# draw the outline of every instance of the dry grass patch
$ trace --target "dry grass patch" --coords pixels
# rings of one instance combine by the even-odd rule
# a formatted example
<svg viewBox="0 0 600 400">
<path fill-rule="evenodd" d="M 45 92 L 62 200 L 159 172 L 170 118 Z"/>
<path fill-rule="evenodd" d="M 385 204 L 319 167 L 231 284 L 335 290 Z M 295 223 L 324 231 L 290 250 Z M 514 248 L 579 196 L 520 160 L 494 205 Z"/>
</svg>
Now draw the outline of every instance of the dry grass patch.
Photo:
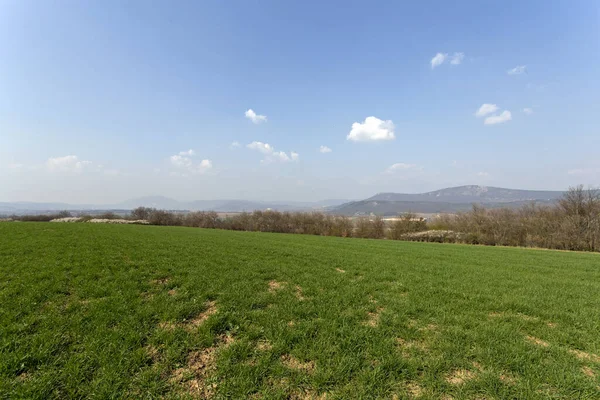
<svg viewBox="0 0 600 400">
<path fill-rule="evenodd" d="M 268 284 L 269 288 L 269 292 L 273 293 L 284 288 L 287 283 L 285 282 L 279 282 L 275 280 L 271 280 Z"/>
<path fill-rule="evenodd" d="M 227 333 L 219 336 L 220 346 L 218 347 L 227 347 L 234 343 L 235 341 L 235 337 L 232 335 L 228 333 Z"/>
<path fill-rule="evenodd" d="M 580 350 L 572 349 L 568 351 L 579 359 L 583 361 L 591 361 L 596 363 L 600 363 L 600 356 L 599 356 L 595 354 L 585 352 Z"/>
<path fill-rule="evenodd" d="M 306 299 L 303 295 L 302 290 L 302 288 L 298 285 L 296 285 L 295 290 L 295 295 L 298 300 L 302 301 Z"/>
<path fill-rule="evenodd" d="M 22 382 L 24 382 L 30 379 L 31 378 L 31 374 L 29 372 L 23 371 L 25 372 L 22 372 L 16 377 L 17 381 Z"/>
<path fill-rule="evenodd" d="M 419 324 L 419 322 L 418 321 L 413 319 L 409 319 L 407 325 L 408 327 L 412 328 L 416 328 Z"/>
<path fill-rule="evenodd" d="M 273 347 L 271 343 L 269 341 L 265 340 L 260 340 L 257 344 L 256 348 L 260 351 L 270 351 Z"/>
<path fill-rule="evenodd" d="M 211 398 L 216 388 L 216 384 L 211 384 L 207 382 L 207 378 L 210 372 L 216 369 L 216 347 L 211 347 L 200 351 L 193 352 L 189 355 L 186 367 L 176 369 L 173 373 L 170 381 L 184 391 L 193 397 L 198 398 Z M 186 380 L 191 374 L 192 379 Z"/>
<path fill-rule="evenodd" d="M 336 271 L 340 273 L 345 273 L 346 271 L 342 269 L 338 268 L 336 268 Z"/>
<path fill-rule="evenodd" d="M 295 321 L 292 320 L 288 322 L 287 325 L 288 327 L 292 327 L 296 325 Z"/>
<path fill-rule="evenodd" d="M 518 379 L 512 375 L 508 373 L 502 373 L 503 374 L 500 374 L 499 378 L 503 383 L 513 386 L 511 385 L 515 385 L 517 383 Z"/>
<path fill-rule="evenodd" d="M 524 321 L 538 321 L 539 319 L 538 317 L 526 315 L 527 314 L 518 313 L 514 315 Z"/>
<path fill-rule="evenodd" d="M 503 312 L 492 312 L 488 314 L 488 317 L 492 318 L 496 318 L 505 316 L 506 314 Z"/>
<path fill-rule="evenodd" d="M 293 356 L 288 354 L 281 356 L 281 361 L 287 368 L 295 370 L 303 371 L 309 373 L 313 372 L 315 368 L 315 363 L 312 361 L 302 362 Z"/>
<path fill-rule="evenodd" d="M 157 347 L 150 345 L 148 345 L 144 347 L 144 349 L 149 358 L 155 363 L 160 359 L 160 352 Z"/>
<path fill-rule="evenodd" d="M 397 345 L 400 349 L 401 353 L 404 358 L 411 358 L 410 350 L 415 349 L 426 353 L 429 349 L 425 343 L 421 341 L 407 341 L 402 338 L 396 338 Z"/>
<path fill-rule="evenodd" d="M 222 348 L 227 347 L 232 344 L 235 340 L 232 335 L 224 334 L 219 336 L 217 345 L 199 351 L 195 351 L 189 354 L 186 367 L 179 368 L 173 371 L 170 382 L 178 387 L 194 398 L 198 398 L 207 399 L 212 397 L 217 386 L 216 383 L 209 382 L 209 378 L 211 374 L 216 368 L 216 360 L 218 351 Z M 192 379 L 187 379 L 190 375 Z"/>
<path fill-rule="evenodd" d="M 176 329 L 176 324 L 175 324 L 171 322 L 160 322 L 158 326 L 159 326 L 159 328 L 164 330 L 171 331 Z"/>
<path fill-rule="evenodd" d="M 435 324 L 428 324 L 427 326 L 419 328 L 420 331 L 429 332 L 435 332 L 438 330 L 438 326 Z"/>
<path fill-rule="evenodd" d="M 203 324 L 209 317 L 217 312 L 216 301 L 210 301 L 205 304 L 206 309 L 195 317 L 194 319 L 190 320 L 188 324 L 187 323 L 188 328 L 194 328 L 199 326 Z"/>
<path fill-rule="evenodd" d="M 593 378 L 597 377 L 596 376 L 596 373 L 589 367 L 587 366 L 585 366 L 581 368 L 582 373 L 587 376 Z"/>
<path fill-rule="evenodd" d="M 557 324 L 552 322 L 547 322 L 546 325 L 550 328 L 556 328 L 557 326 Z"/>
<path fill-rule="evenodd" d="M 168 277 L 162 277 L 164 278 L 155 279 L 150 281 L 151 284 L 158 285 L 163 285 L 167 284 L 170 280 L 170 278 Z"/>
<path fill-rule="evenodd" d="M 378 307 L 376 311 L 374 312 L 370 312 L 366 315 L 368 316 L 366 323 L 365 321 L 365 325 L 373 327 L 376 327 L 379 323 L 380 316 L 384 309 L 382 307 Z"/>
<path fill-rule="evenodd" d="M 457 369 L 447 376 L 446 379 L 447 382 L 453 385 L 461 385 L 470 380 L 474 379 L 477 375 L 472 371 L 464 369 Z"/>
<path fill-rule="evenodd" d="M 172 288 L 174 289 L 170 289 L 168 292 L 168 295 L 173 296 L 175 296 L 177 294 L 177 290 L 176 288 Z"/>
<path fill-rule="evenodd" d="M 409 382 L 406 386 L 406 390 L 408 394 L 411 398 L 417 398 L 422 396 L 424 392 L 423 388 L 415 382 Z"/>
<path fill-rule="evenodd" d="M 527 341 L 528 341 L 531 343 L 541 347 L 549 347 L 549 343 L 541 339 L 528 335 L 526 337 Z"/>
</svg>

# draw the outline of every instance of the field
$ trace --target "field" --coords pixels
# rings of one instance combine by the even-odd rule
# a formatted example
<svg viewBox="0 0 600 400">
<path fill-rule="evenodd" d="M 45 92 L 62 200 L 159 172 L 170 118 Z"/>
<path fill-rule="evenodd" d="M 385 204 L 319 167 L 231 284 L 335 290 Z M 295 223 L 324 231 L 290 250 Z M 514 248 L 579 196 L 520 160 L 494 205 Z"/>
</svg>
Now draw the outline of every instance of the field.
<svg viewBox="0 0 600 400">
<path fill-rule="evenodd" d="M 226 231 L 175 227 L 0 222 L 0 398 L 213 398 L 346 399 L 350 398 L 493 399 L 600 398 L 600 255 L 540 250 Z"/>
</svg>

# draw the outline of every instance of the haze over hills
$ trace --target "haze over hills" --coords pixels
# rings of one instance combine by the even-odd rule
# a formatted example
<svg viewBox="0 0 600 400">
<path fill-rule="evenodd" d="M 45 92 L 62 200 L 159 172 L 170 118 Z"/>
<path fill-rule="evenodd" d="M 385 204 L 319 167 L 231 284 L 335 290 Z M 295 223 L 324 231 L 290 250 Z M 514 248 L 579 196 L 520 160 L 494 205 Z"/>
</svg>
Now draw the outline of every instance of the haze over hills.
<svg viewBox="0 0 600 400">
<path fill-rule="evenodd" d="M 271 209 L 281 211 L 305 211 L 318 210 L 343 215 L 361 215 L 374 213 L 380 215 L 395 215 L 402 212 L 433 213 L 454 212 L 471 209 L 473 203 L 481 204 L 491 208 L 502 207 L 516 207 L 529 202 L 550 203 L 557 200 L 564 192 L 558 191 L 542 191 L 522 190 L 470 185 L 443 189 L 420 194 L 380 193 L 361 201 L 353 201 L 334 199 L 312 202 L 265 202 L 241 200 L 200 200 L 184 202 L 163 196 L 150 196 L 128 200 L 120 203 L 107 205 L 21 202 L 7 203 L 0 203 L 0 213 L 5 214 L 64 210 L 79 211 L 106 210 L 130 210 L 140 206 L 169 210 L 210 210 L 220 212 L 237 212 Z"/>
<path fill-rule="evenodd" d="M 242 200 L 200 200 L 184 202 L 163 196 L 149 196 L 127 200 L 121 203 L 100 205 L 87 204 L 47 203 L 25 202 L 0 202 L 0 214 L 11 214 L 40 213 L 65 210 L 74 211 L 103 211 L 114 210 L 127 211 L 141 206 L 167 210 L 193 211 L 206 210 L 221 212 L 237 212 L 271 209 L 281 211 L 304 211 L 319 210 L 323 211 L 330 207 L 337 206 L 348 202 L 348 199 L 330 199 L 314 202 L 297 202 L 293 201 L 275 202 L 266 202 Z"/>
</svg>

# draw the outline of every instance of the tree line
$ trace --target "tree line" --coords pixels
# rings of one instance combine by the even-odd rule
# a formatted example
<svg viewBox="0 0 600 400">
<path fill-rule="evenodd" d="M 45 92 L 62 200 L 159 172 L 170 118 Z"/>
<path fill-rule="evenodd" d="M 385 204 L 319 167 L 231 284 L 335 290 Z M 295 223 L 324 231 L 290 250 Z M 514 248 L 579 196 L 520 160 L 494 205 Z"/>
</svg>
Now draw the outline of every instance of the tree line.
<svg viewBox="0 0 600 400">
<path fill-rule="evenodd" d="M 301 212 L 257 211 L 222 216 L 212 211 L 201 211 L 184 213 L 141 207 L 134 209 L 127 218 L 135 220 L 145 220 L 154 225 L 196 227 L 200 228 L 299 234 L 380 239 L 445 242 L 491 245 L 514 246 L 587 251 L 600 251 L 600 191 L 579 186 L 570 189 L 557 203 L 549 205 L 532 203 L 516 209 L 506 208 L 489 209 L 475 204 L 470 211 L 453 214 L 442 214 L 427 221 L 408 212 L 389 222 L 378 216 L 352 218 L 317 212 Z M 44 221 L 71 216 L 67 211 L 52 215 L 12 216 L 12 219 L 26 221 Z M 114 219 L 123 217 L 109 212 L 92 218 Z M 80 217 L 83 223 L 93 217 L 85 215 Z"/>
</svg>

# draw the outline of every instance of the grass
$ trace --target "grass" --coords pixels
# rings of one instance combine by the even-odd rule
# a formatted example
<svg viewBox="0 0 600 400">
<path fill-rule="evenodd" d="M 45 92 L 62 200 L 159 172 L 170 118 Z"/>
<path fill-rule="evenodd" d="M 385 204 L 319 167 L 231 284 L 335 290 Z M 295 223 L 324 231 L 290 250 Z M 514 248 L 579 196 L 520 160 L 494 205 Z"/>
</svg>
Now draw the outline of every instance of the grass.
<svg viewBox="0 0 600 400">
<path fill-rule="evenodd" d="M 209 230 L 191 228 L 84 224 L 0 223 L 0 398 L 236 398 L 344 399 L 348 398 L 495 399 L 600 398 L 600 255 L 520 249 Z"/>
</svg>

